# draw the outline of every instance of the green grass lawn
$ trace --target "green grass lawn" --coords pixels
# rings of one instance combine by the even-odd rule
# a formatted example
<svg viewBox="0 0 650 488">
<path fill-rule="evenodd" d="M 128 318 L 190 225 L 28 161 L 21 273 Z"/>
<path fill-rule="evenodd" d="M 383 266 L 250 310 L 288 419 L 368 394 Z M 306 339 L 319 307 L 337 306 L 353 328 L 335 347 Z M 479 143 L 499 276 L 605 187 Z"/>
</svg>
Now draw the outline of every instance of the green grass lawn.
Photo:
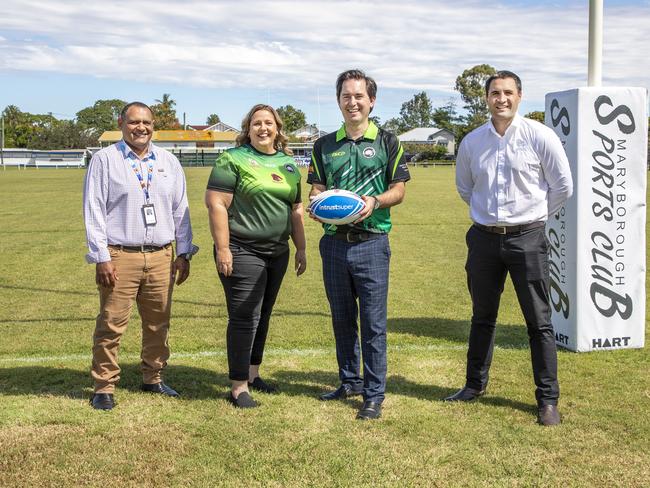
<svg viewBox="0 0 650 488">
<path fill-rule="evenodd" d="M 115 394 L 119 405 L 111 412 L 94 412 L 87 403 L 93 390 L 89 372 L 91 337 L 98 305 L 93 266 L 85 264 L 85 236 L 81 212 L 82 170 L 9 170 L 0 173 L 0 486 L 368 486 L 648 486 L 650 482 L 650 354 L 647 349 L 583 354 L 559 351 L 562 425 L 554 429 L 536 426 L 534 388 L 525 328 L 510 282 L 503 296 L 489 393 L 475 404 L 445 404 L 439 400 L 463 385 L 470 306 L 464 271 L 467 208 L 454 191 L 453 168 L 413 168 L 405 202 L 393 211 L 391 286 L 389 301 L 389 372 L 383 418 L 373 423 L 354 420 L 361 400 L 321 403 L 316 395 L 338 384 L 333 339 L 317 247 L 322 230 L 307 218 L 308 271 L 299 278 L 288 272 L 274 311 L 262 375 L 282 388 L 281 395 L 256 395 L 262 406 L 251 411 L 234 410 L 225 400 L 228 388 L 225 342 L 226 313 L 223 292 L 215 272 L 203 195 L 209 169 L 186 168 L 195 241 L 202 249 L 192 262 L 190 281 L 175 290 L 171 334 L 172 357 L 164 379 L 183 394 L 181 399 L 158 398 L 139 392 L 140 329 L 134 314 L 121 348 L 122 380 Z"/>
</svg>

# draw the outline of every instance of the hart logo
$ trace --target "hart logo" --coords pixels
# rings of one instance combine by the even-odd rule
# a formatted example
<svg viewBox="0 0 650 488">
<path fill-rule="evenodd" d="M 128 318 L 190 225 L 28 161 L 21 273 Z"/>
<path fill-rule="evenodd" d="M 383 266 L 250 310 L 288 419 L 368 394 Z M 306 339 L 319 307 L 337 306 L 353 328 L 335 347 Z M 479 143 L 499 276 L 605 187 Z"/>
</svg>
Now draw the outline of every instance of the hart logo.
<svg viewBox="0 0 650 488">
<path fill-rule="evenodd" d="M 592 339 L 592 348 L 605 348 L 624 347 L 628 346 L 631 337 L 628 336 L 624 337 L 614 337 L 610 339 L 608 338 L 603 339 L 599 338 Z"/>
<path fill-rule="evenodd" d="M 569 337 L 568 335 L 557 332 L 555 333 L 556 343 L 558 343 L 564 345 L 568 345 L 569 341 Z"/>
<path fill-rule="evenodd" d="M 374 148 L 372 147 L 368 147 L 364 149 L 362 155 L 366 158 L 371 158 L 375 156 L 376 152 Z"/>
<path fill-rule="evenodd" d="M 271 175 L 272 179 L 276 182 L 280 182 L 283 181 L 283 178 L 279 175 L 275 173 L 272 173 Z"/>
</svg>

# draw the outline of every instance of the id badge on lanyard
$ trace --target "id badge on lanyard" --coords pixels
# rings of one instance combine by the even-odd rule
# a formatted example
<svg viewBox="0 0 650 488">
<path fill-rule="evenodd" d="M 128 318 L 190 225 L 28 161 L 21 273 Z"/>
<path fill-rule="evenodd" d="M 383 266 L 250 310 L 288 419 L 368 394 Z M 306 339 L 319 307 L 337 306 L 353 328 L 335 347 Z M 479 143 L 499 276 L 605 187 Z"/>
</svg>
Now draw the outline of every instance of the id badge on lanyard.
<svg viewBox="0 0 650 488">
<path fill-rule="evenodd" d="M 142 206 L 142 210 L 145 224 L 147 226 L 152 226 L 157 224 L 155 209 L 153 204 L 146 204 Z"/>
<path fill-rule="evenodd" d="M 132 159 L 131 163 L 134 171 L 144 192 L 147 203 L 142 206 L 142 213 L 145 225 L 146 226 L 152 226 L 156 225 L 157 221 L 154 204 L 149 203 L 149 189 L 151 184 L 153 172 L 153 165 L 149 159 L 148 162 L 147 182 L 145 183 L 140 170 Z"/>
</svg>

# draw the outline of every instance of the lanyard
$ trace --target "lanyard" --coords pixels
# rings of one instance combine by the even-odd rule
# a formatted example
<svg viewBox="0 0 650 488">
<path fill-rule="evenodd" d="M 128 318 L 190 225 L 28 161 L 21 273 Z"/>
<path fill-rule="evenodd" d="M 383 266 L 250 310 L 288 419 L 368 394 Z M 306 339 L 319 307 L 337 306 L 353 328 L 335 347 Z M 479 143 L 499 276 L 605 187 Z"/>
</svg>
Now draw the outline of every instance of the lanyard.
<svg viewBox="0 0 650 488">
<path fill-rule="evenodd" d="M 140 185 L 144 192 L 147 202 L 149 202 L 149 188 L 152 180 L 153 170 L 153 165 L 150 159 L 147 160 L 148 165 L 147 180 L 146 185 L 139 168 L 135 163 L 134 159 L 131 159 L 132 168 L 136 175 L 139 181 Z"/>
</svg>

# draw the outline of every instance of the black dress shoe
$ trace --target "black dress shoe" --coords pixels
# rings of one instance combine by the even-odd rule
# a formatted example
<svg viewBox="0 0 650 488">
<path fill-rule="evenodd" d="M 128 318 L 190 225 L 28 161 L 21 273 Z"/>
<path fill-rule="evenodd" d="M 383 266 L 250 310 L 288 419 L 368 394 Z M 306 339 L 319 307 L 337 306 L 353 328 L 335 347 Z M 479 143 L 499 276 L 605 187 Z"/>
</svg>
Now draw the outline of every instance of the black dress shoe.
<svg viewBox="0 0 650 488">
<path fill-rule="evenodd" d="M 469 387 L 465 387 L 452 395 L 447 397 L 442 401 L 450 402 L 459 401 L 463 402 L 467 402 L 472 401 L 481 396 L 485 394 L 485 390 L 477 390 Z"/>
<path fill-rule="evenodd" d="M 252 382 L 248 382 L 248 387 L 253 390 L 264 393 L 271 394 L 278 393 L 278 388 L 270 385 L 265 382 L 258 375 Z"/>
<path fill-rule="evenodd" d="M 180 397 L 179 393 L 170 387 L 161 382 L 154 384 L 142 384 L 141 389 L 142 391 L 160 394 L 171 397 Z"/>
<path fill-rule="evenodd" d="M 551 426 L 560 425 L 561 421 L 560 415 L 556 405 L 544 405 L 538 408 L 538 423 L 545 426 Z"/>
<path fill-rule="evenodd" d="M 112 410 L 115 405 L 113 394 L 107 393 L 94 393 L 90 400 L 90 403 L 94 409 L 99 410 Z"/>
<path fill-rule="evenodd" d="M 243 392 L 239 394 L 237 398 L 234 397 L 230 391 L 228 398 L 231 404 L 238 408 L 242 408 L 244 409 L 249 408 L 253 408 L 258 407 L 258 403 L 250 396 L 248 392 Z"/>
<path fill-rule="evenodd" d="M 363 405 L 357 414 L 356 418 L 360 420 L 371 420 L 380 418 L 381 414 L 381 404 L 371 401 L 365 401 Z"/>
<path fill-rule="evenodd" d="M 331 392 L 326 393 L 319 395 L 319 400 L 326 401 L 349 398 L 347 397 L 362 395 L 363 391 L 362 389 L 354 389 L 351 385 L 347 384 L 343 384 L 338 388 Z"/>
</svg>

